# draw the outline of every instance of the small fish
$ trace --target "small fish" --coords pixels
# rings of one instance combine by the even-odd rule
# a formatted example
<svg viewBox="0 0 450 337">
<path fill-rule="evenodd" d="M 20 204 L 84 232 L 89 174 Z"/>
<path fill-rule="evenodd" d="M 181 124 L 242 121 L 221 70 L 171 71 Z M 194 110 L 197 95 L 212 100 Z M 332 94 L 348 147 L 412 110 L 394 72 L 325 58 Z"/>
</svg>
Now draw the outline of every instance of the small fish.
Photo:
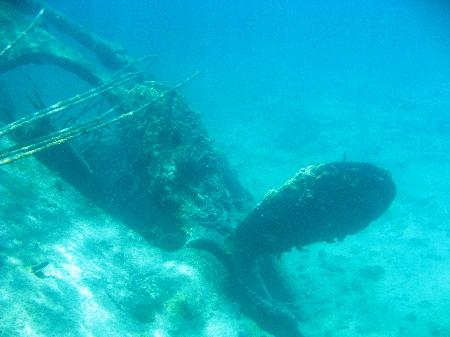
<svg viewBox="0 0 450 337">
<path fill-rule="evenodd" d="M 44 278 L 45 276 L 43 272 L 43 271 L 49 264 L 48 260 L 33 266 L 30 268 L 32 273 L 38 277 L 40 278 Z"/>
</svg>

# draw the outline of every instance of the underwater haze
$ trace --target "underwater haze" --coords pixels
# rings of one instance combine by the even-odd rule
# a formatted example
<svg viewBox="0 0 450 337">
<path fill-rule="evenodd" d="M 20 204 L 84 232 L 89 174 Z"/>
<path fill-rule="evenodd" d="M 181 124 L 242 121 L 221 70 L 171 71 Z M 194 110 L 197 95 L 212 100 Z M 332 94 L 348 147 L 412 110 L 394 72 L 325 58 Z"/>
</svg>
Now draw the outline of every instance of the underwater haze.
<svg viewBox="0 0 450 337">
<path fill-rule="evenodd" d="M 159 187 L 148 177 L 154 166 L 144 167 L 139 181 L 132 172 L 119 176 L 133 165 L 123 165 L 142 143 L 121 144 L 116 127 L 104 131 L 104 159 L 86 164 L 97 171 L 102 192 L 109 195 L 107 205 L 92 202 L 79 187 L 71 188 L 69 179 L 36 161 L 23 160 L 0 168 L 0 234 L 0 321 L 0 336 L 273 337 L 450 337 L 450 4 L 443 0 L 324 0 L 176 1 L 148 0 L 47 0 L 48 4 L 95 34 L 124 48 L 134 58 L 155 54 L 156 60 L 138 65 L 170 89 L 199 70 L 201 74 L 179 90 L 189 108 L 199 114 L 199 134 L 213 143 L 211 147 L 226 164 L 222 167 L 228 188 L 223 208 L 235 218 L 232 226 L 216 229 L 222 246 L 199 240 L 187 248 L 183 239 L 203 235 L 184 227 L 182 238 L 165 217 L 172 209 L 159 209 L 150 189 Z M 225 275 L 240 275 L 228 236 L 247 214 L 249 204 L 257 210 L 300 170 L 310 164 L 367 162 L 388 170 L 396 186 L 396 198 L 382 215 L 360 231 L 338 240 L 293 246 L 264 261 L 239 281 L 229 283 Z M 71 74 L 33 64 L 4 74 L 0 66 L 0 97 L 5 86 L 16 109 L 17 118 L 32 112 L 23 88 L 34 82 L 47 105 L 91 87 Z M 286 325 L 284 308 L 298 329 L 291 334 L 281 325 L 279 333 L 254 303 L 242 309 L 234 293 L 240 286 L 265 296 Z M 196 197 L 209 204 L 202 190 L 178 185 L 180 191 L 162 190 Z M 95 156 L 96 152 L 83 151 L 96 137 L 75 144 L 82 156 Z M 194 169 L 186 165 L 187 182 L 200 180 Z M 262 279 L 252 287 L 244 283 L 256 275 Z M 223 216 L 199 214 L 201 221 Z M 178 169 L 165 166 L 166 178 Z M 2 149 L 13 140 L 0 138 Z M 135 186 L 137 180 L 149 188 L 141 190 Z M 157 157 L 163 153 L 155 150 L 147 155 Z M 207 252 L 195 254 L 197 244 Z M 57 125 L 60 129 L 72 120 L 68 119 Z M 206 151 L 192 152 L 202 159 Z M 189 204 L 183 210 L 193 212 L 194 205 Z M 110 103 L 99 103 L 95 106 L 108 107 Z M 179 102 L 181 112 L 189 109 Z M 158 224 L 144 228 L 143 223 Z"/>
<path fill-rule="evenodd" d="M 118 42 L 134 55 L 157 55 L 158 59 L 149 70 L 165 83 L 176 83 L 196 70 L 202 71 L 202 76 L 184 90 L 192 106 L 202 114 L 212 136 L 227 153 L 244 179 L 260 197 L 268 188 L 283 182 L 287 172 L 293 174 L 301 165 L 318 161 L 339 160 L 345 152 L 349 160 L 373 160 L 383 165 L 389 159 L 375 153 L 377 146 L 404 153 L 403 147 L 417 147 L 417 154 L 437 150 L 433 142 L 447 141 L 445 135 L 449 122 L 447 115 L 449 99 L 450 8 L 445 1 L 398 0 L 390 1 L 205 1 L 114 1 L 85 1 L 81 2 L 65 1 L 50 2 L 81 24 L 105 38 Z M 409 139 L 423 132 L 425 143 Z M 376 127 L 385 130 L 380 135 Z M 249 171 L 253 165 L 258 171 Z"/>
</svg>

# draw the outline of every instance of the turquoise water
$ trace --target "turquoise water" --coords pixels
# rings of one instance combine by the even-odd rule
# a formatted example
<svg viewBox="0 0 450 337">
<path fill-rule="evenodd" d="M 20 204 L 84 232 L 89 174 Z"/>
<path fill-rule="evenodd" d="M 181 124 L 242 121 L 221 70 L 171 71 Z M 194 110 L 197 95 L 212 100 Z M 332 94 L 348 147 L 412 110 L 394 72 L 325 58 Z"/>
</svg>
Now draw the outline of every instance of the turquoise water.
<svg viewBox="0 0 450 337">
<path fill-rule="evenodd" d="M 279 187 L 301 168 L 311 164 L 346 160 L 369 162 L 390 170 L 397 187 L 397 197 L 387 212 L 363 231 L 340 242 L 319 243 L 283 254 L 278 272 L 293 292 L 287 304 L 294 313 L 300 330 L 306 337 L 449 337 L 450 249 L 450 7 L 445 1 L 396 0 L 390 1 L 235 1 L 148 1 L 54 0 L 49 3 L 75 21 L 109 41 L 116 41 L 133 56 L 156 55 L 157 59 L 148 69 L 157 80 L 172 87 L 199 69 L 203 74 L 181 90 L 190 106 L 199 113 L 218 151 L 227 157 L 245 188 L 260 202 L 269 189 Z M 224 300 L 220 290 L 207 288 L 192 276 L 189 266 L 174 263 L 169 254 L 147 246 L 125 229 L 106 220 L 96 229 L 84 224 L 97 221 L 94 215 L 70 206 L 80 202 L 67 195 L 65 212 L 74 220 L 70 236 L 79 230 L 85 237 L 101 241 L 101 245 L 82 242 L 87 256 L 98 257 L 98 279 L 108 279 L 107 285 L 98 283 L 89 290 L 76 278 L 72 285 L 81 293 L 92 292 L 86 305 L 91 310 L 102 305 L 111 317 L 119 317 L 111 327 L 106 319 L 94 329 L 86 308 L 77 309 L 61 292 L 54 304 L 59 315 L 66 310 L 71 313 L 58 323 L 55 336 L 68 336 L 69 321 L 89 323 L 75 335 L 91 336 L 150 336 L 261 337 L 242 328 L 239 310 Z M 51 102 L 88 88 L 86 84 L 64 73 L 45 73 L 34 67 L 22 69 L 39 84 L 45 101 Z M 62 243 L 54 248 L 66 257 L 69 253 L 93 276 L 96 269 Z M 19 91 L 24 78 L 11 73 L 7 79 L 13 92 Z M 116 295 L 103 294 L 104 286 L 116 285 Z M 48 227 L 53 230 L 59 226 L 57 219 L 49 216 Z M 9 244 L 0 235 L 0 256 Z M 58 268 L 51 267 L 47 274 L 57 279 Z M 11 321 L 0 317 L 0 336 L 4 335 L 1 327 Z M 114 247 L 122 244 L 126 252 L 119 256 Z M 52 316 L 52 311 L 46 306 L 41 315 Z M 134 209 L 125 215 L 140 218 Z M 32 253 L 34 240 L 24 247 Z M 210 290 L 210 302 L 201 302 Z M 54 266 L 66 260 L 53 258 Z M 26 200 L 22 187 L 18 197 Z M 208 314 L 206 318 L 201 313 L 203 307 Z M 147 314 L 158 318 L 147 319 Z"/>
<path fill-rule="evenodd" d="M 203 71 L 202 76 L 184 90 L 192 106 L 202 114 L 212 136 L 227 153 L 243 176 L 260 195 L 269 187 L 280 183 L 301 165 L 313 161 L 339 160 L 345 151 L 349 159 L 374 161 L 384 165 L 394 156 L 399 162 L 406 153 L 376 153 L 376 147 L 399 152 L 405 147 L 418 154 L 436 149 L 434 142 L 447 143 L 450 66 L 448 56 L 450 51 L 448 7 L 442 0 L 433 2 L 402 0 L 385 2 L 337 1 L 235 1 L 167 2 L 119 1 L 112 4 L 104 1 L 84 1 L 82 5 L 70 1 L 54 2 L 56 6 L 84 25 L 106 38 L 118 42 L 134 55 L 156 54 L 159 58 L 150 69 L 162 82 L 176 83 L 196 70 Z M 411 143 L 411 137 L 420 137 L 427 141 L 420 144 Z M 250 160 L 253 165 L 239 165 Z M 256 167 L 258 172 L 249 171 Z"/>
</svg>

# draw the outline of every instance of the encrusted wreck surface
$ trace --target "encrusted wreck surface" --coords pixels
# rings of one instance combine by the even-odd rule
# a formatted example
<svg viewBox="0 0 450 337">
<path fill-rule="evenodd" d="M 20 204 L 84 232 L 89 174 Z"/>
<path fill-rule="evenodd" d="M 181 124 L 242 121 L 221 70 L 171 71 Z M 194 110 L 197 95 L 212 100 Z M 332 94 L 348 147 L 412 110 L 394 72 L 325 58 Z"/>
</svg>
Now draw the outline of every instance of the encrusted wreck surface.
<svg viewBox="0 0 450 337">
<path fill-rule="evenodd" d="M 240 313 L 226 297 L 226 271 L 213 257 L 199 251 L 181 250 L 171 253 L 154 247 L 128 227 L 109 216 L 73 188 L 34 159 L 26 159 L 11 165 L 0 168 L 0 278 L 0 335 L 5 336 L 151 336 L 199 336 L 210 337 L 247 335 L 252 336 L 268 335 Z"/>
<path fill-rule="evenodd" d="M 116 161 L 132 161 L 123 165 L 134 170 L 144 190 L 170 220 L 171 225 L 162 230 L 155 229 L 162 242 L 166 231 L 179 248 L 190 236 L 209 231 L 228 232 L 249 208 L 252 202 L 249 194 L 241 186 L 225 158 L 218 154 L 201 122 L 199 114 L 189 108 L 180 95 L 174 92 L 167 93 L 170 89 L 148 79 L 150 75 L 144 75 L 133 83 L 124 84 L 105 94 L 106 99 L 113 104 L 119 101 L 121 105 L 117 113 L 138 109 L 145 103 L 149 103 L 148 107 L 122 124 L 119 133 L 129 156 L 116 157 Z M 111 45 L 109 50 L 106 45 L 94 51 L 103 63 L 99 64 L 84 57 L 75 46 L 70 46 L 60 40 L 47 29 L 50 24 L 68 34 L 75 34 L 81 44 L 93 37 L 74 24 L 63 25 L 64 20 L 62 15 L 45 6 L 44 23 L 37 26 L 18 43 L 13 49 L 0 59 L 0 72 L 8 71 L 27 64 L 53 64 L 73 73 L 95 86 L 115 74 L 109 68 L 119 69 L 124 65 L 119 62 L 106 62 L 104 58 L 111 60 L 111 56 L 103 57 L 106 49 L 110 54 L 117 50 L 117 56 L 130 61 L 130 57 L 125 58 L 122 50 Z M 11 41 L 26 28 L 30 21 L 30 16 L 23 14 L 39 8 L 34 1 L 28 1 L 19 9 L 8 2 L 1 1 L 2 36 Z M 100 150 L 95 153 L 96 158 L 86 158 L 87 163 L 91 161 L 94 169 L 102 154 Z M 80 181 L 80 189 L 91 195 L 96 194 L 82 186 Z M 92 172 L 100 178 L 106 172 Z M 106 196 L 96 196 L 105 200 Z"/>
<path fill-rule="evenodd" d="M 69 181 L 89 199 L 84 199 L 58 178 L 49 178 L 49 173 L 33 159 L 0 170 L 0 189 L 11 199 L 5 199 L 0 240 L 0 256 L 3 270 L 1 309 L 14 314 L 0 324 L 0 334 L 50 335 L 73 331 L 75 335 L 118 336 L 149 334 L 153 336 L 261 336 L 262 331 L 232 306 L 234 301 L 258 325 L 279 337 L 301 337 L 296 318 L 282 303 L 283 282 L 277 276 L 276 256 L 292 248 L 324 240 L 340 239 L 363 228 L 384 212 L 394 198 L 395 188 L 388 173 L 370 164 L 344 162 L 313 166 L 303 170 L 278 191 L 269 195 L 251 212 L 252 198 L 239 182 L 236 174 L 215 148 L 202 124 L 199 114 L 191 110 L 175 89 L 164 86 L 147 74 L 139 72 L 135 61 L 123 50 L 91 34 L 39 1 L 30 0 L 17 3 L 0 1 L 0 32 L 10 43 L 0 55 L 0 74 L 26 64 L 55 65 L 72 73 L 96 87 L 95 97 L 101 94 L 113 108 L 89 120 L 58 131 L 47 118 L 48 123 L 36 124 L 26 140 L 31 143 L 14 147 L 11 139 L 4 137 L 13 129 L 10 123 L 0 130 L 3 139 L 0 157 L 5 164 L 35 153 L 27 150 L 43 142 L 42 150 L 114 124 L 117 143 L 100 142 L 94 151 L 72 156 L 72 160 L 86 164 L 88 173 Z M 93 203 L 118 216 L 117 205 L 125 209 L 138 199 L 140 223 L 128 224 L 134 231 L 97 209 Z M 77 45 L 69 45 L 52 32 L 52 28 L 71 37 L 95 54 L 98 60 L 86 58 Z M 136 192 L 112 198 L 117 182 L 125 177 L 130 190 L 137 184 Z M 42 107 L 36 114 L 66 110 L 70 104 L 66 100 L 48 108 Z M 10 296 L 14 292 L 30 299 L 25 305 L 13 303 Z M 0 118 L 6 121 L 16 114 L 6 102 L 1 108 L 6 114 Z M 31 14 L 36 14 L 41 8 L 45 9 L 33 21 Z M 50 163 L 61 159 L 56 155 L 47 159 Z M 108 90 L 98 90 L 109 83 L 114 83 Z M 161 222 L 153 219 L 157 208 Z M 60 331 L 49 331 L 55 324 Z M 25 118 L 27 126 L 35 122 Z M 25 185 L 36 186 L 26 191 Z M 16 288 L 15 277 L 21 280 Z"/>
</svg>

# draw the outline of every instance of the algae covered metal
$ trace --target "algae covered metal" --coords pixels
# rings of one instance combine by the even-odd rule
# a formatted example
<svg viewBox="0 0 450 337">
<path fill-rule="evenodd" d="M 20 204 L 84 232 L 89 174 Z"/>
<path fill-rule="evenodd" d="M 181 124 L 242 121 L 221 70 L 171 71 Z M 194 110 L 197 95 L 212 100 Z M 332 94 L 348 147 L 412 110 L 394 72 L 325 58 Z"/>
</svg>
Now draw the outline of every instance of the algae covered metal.
<svg viewBox="0 0 450 337">
<path fill-rule="evenodd" d="M 190 108 L 177 90 L 191 78 L 173 87 L 167 87 L 155 81 L 151 75 L 139 69 L 138 60 L 131 57 L 123 49 L 92 34 L 42 2 L 29 0 L 21 2 L 0 1 L 0 30 L 2 37 L 9 41 L 0 54 L 0 74 L 28 64 L 52 64 L 72 73 L 94 86 L 91 90 L 39 110 L 21 119 L 11 120 L 12 106 L 3 106 L 1 137 L 9 137 L 13 131 L 34 126 L 34 131 L 25 138 L 16 137 L 17 144 L 11 145 L 11 139 L 2 143 L 8 145 L 0 151 L 0 164 L 6 164 L 54 147 L 114 124 L 118 145 L 98 146 L 94 155 L 84 154 L 72 147 L 74 167 L 88 167 L 82 175 L 72 174 L 69 182 L 90 200 L 112 214 L 117 211 L 111 203 L 111 193 L 105 193 L 99 186 L 109 185 L 111 192 L 115 183 L 106 180 L 108 163 L 97 165 L 108 152 L 114 152 L 114 165 L 125 168 L 114 172 L 118 176 L 131 176 L 138 187 L 134 200 L 141 200 L 139 211 L 145 214 L 138 225 L 125 223 L 153 246 L 173 251 L 180 259 L 197 265 L 202 279 L 230 302 L 237 303 L 242 311 L 262 328 L 276 336 L 287 337 L 301 336 L 297 318 L 284 304 L 280 292 L 289 293 L 277 275 L 277 256 L 295 247 L 299 248 L 321 241 L 334 242 L 359 231 L 376 219 L 388 208 L 395 196 L 395 187 L 389 172 L 368 163 L 342 162 L 314 165 L 303 169 L 277 191 L 271 191 L 255 208 L 251 195 L 240 183 L 235 172 L 213 144 L 198 114 Z M 61 128 L 35 123 L 101 96 L 112 106 L 87 121 Z M 184 315 L 184 320 L 196 320 L 195 312 L 182 307 L 191 294 L 187 285 L 163 305 L 169 317 Z M 156 316 L 151 306 L 159 306 L 146 297 L 139 301 L 139 318 L 151 324 Z M 127 308 L 128 298 L 114 294 L 110 299 L 120 308 Z M 74 38 L 78 44 L 69 43 L 51 31 L 50 26 L 67 36 Z M 92 51 L 96 58 L 88 58 L 80 50 L 80 45 Z M 36 270 L 42 273 L 49 263 L 36 261 Z M 46 166 L 61 159 L 56 155 L 47 159 Z M 159 212 L 160 221 L 153 221 L 155 210 Z M 193 274 L 182 263 L 182 272 Z M 118 202 L 127 205 L 125 197 Z"/>
<path fill-rule="evenodd" d="M 312 165 L 301 170 L 279 190 L 270 192 L 263 200 L 236 229 L 232 237 L 233 247 L 244 260 L 253 260 L 261 255 L 272 254 L 280 254 L 289 250 L 294 247 L 300 247 L 320 241 L 326 241 L 341 240 L 347 235 L 355 233 L 361 230 L 378 217 L 388 208 L 395 196 L 395 187 L 390 175 L 387 171 L 368 163 L 350 162 L 337 162 L 328 164 Z"/>
</svg>

